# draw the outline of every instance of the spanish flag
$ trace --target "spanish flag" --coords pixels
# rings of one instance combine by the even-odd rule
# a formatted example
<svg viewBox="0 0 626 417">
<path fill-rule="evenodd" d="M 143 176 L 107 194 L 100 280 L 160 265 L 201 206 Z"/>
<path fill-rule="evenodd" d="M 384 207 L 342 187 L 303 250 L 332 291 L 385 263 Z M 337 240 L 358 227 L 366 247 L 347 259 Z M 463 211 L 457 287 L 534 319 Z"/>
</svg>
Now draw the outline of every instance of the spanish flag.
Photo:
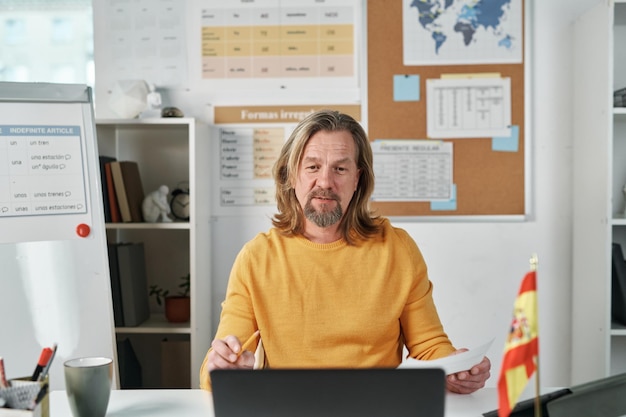
<svg viewBox="0 0 626 417">
<path fill-rule="evenodd" d="M 517 402 L 527 383 L 535 371 L 538 371 L 538 330 L 536 272 L 534 270 L 526 274 L 521 284 L 514 308 L 513 318 L 505 346 L 503 359 L 498 384 L 498 417 L 508 417 Z"/>
</svg>

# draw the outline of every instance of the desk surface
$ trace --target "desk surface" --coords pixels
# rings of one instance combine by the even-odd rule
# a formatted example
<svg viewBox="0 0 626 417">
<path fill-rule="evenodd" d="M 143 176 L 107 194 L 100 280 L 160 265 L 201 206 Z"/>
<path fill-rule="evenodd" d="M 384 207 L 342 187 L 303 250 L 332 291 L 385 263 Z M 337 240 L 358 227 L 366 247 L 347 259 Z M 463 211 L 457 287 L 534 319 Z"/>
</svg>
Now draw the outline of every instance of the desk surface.
<svg viewBox="0 0 626 417">
<path fill-rule="evenodd" d="M 213 417 L 213 411 L 211 394 L 202 390 L 184 390 L 157 389 L 153 390 L 112 390 L 106 417 L 139 417 L 143 416 L 158 417 Z M 446 417 L 481 417 L 483 412 L 495 409 L 497 405 L 497 392 L 495 388 L 485 388 L 469 395 L 462 395 L 447 393 L 446 398 Z M 53 391 L 50 395 L 50 417 L 72 417 L 65 391 Z"/>
</svg>

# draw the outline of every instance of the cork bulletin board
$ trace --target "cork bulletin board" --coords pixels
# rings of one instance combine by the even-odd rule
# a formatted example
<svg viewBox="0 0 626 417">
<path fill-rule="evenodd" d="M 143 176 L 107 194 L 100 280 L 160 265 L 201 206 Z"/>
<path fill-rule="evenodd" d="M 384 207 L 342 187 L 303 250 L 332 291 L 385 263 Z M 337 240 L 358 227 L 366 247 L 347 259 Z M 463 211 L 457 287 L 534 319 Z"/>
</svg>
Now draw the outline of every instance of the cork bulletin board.
<svg viewBox="0 0 626 417">
<path fill-rule="evenodd" d="M 442 74 L 496 73 L 505 78 L 510 78 L 511 94 L 511 126 L 518 126 L 518 145 L 515 151 L 497 151 L 492 148 L 492 137 L 478 138 L 439 138 L 453 143 L 453 180 L 456 190 L 456 203 L 453 209 L 433 209 L 429 201 L 373 201 L 372 207 L 378 215 L 395 216 L 522 216 L 526 214 L 526 188 L 527 177 L 525 160 L 527 151 L 525 144 L 525 57 L 522 51 L 522 63 L 404 66 L 403 61 L 403 1 L 367 1 L 368 132 L 370 140 L 389 139 L 427 139 L 427 112 L 426 79 L 441 78 Z M 394 75 L 419 75 L 420 99 L 415 101 L 398 101 L 394 99 Z M 524 4 L 522 0 L 522 30 L 526 34 Z"/>
</svg>

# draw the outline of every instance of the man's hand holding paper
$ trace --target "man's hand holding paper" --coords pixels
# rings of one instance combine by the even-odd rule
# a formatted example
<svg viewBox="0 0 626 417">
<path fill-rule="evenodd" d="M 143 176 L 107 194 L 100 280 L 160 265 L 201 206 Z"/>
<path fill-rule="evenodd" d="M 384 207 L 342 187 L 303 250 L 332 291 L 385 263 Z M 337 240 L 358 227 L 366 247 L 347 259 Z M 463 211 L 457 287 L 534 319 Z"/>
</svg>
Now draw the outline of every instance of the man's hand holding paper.
<svg viewBox="0 0 626 417">
<path fill-rule="evenodd" d="M 493 341 L 493 339 L 487 343 L 472 349 L 460 349 L 449 356 L 443 358 L 432 360 L 419 360 L 412 358 L 407 359 L 397 368 L 431 368 L 435 367 L 442 368 L 445 372 L 447 376 L 447 388 L 449 391 L 462 394 L 472 392 L 484 386 L 485 381 L 489 378 L 490 362 L 485 355 Z"/>
</svg>

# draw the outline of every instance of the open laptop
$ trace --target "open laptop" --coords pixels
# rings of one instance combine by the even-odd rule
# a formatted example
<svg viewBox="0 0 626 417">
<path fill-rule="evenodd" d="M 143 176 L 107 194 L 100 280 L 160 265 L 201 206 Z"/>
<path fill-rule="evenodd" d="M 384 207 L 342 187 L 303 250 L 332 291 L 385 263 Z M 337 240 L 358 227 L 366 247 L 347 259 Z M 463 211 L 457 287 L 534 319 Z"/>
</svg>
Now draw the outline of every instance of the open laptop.
<svg viewBox="0 0 626 417">
<path fill-rule="evenodd" d="M 274 369 L 252 370 L 216 370 L 211 372 L 215 417 L 238 417 L 243 416 L 266 417 L 357 417 L 443 417 L 445 401 L 445 375 L 443 370 L 438 368 L 422 369 Z"/>
</svg>

